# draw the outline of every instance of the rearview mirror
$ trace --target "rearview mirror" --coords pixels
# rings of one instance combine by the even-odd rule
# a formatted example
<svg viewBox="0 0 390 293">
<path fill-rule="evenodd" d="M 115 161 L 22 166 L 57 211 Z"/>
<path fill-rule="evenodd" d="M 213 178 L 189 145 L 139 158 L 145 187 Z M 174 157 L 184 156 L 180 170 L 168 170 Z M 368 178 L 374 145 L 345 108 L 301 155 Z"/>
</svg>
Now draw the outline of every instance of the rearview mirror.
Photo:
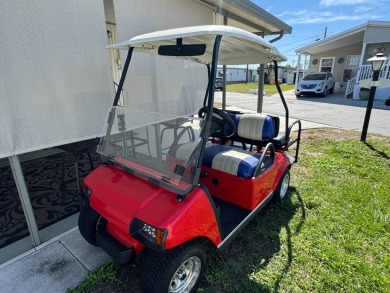
<svg viewBox="0 0 390 293">
<path fill-rule="evenodd" d="M 204 44 L 192 44 L 190 45 L 184 45 L 180 46 L 174 45 L 168 45 L 160 46 L 158 50 L 158 54 L 160 55 L 167 56 L 197 56 L 202 55 L 205 53 L 206 45 Z"/>
<path fill-rule="evenodd" d="M 159 47 L 158 49 L 158 53 L 159 55 L 168 56 L 197 56 L 205 54 L 206 46 L 205 44 L 196 44 L 184 45 L 182 44 L 182 40 L 180 37 L 177 41 L 176 45 L 164 45 Z"/>
</svg>

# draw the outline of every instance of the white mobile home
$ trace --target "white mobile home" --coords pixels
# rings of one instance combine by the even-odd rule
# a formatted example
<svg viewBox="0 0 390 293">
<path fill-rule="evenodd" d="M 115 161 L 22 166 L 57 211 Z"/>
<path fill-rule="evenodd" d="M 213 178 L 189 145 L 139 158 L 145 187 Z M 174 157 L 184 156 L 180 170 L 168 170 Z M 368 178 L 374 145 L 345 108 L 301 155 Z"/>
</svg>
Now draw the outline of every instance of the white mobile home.
<svg viewBox="0 0 390 293">
<path fill-rule="evenodd" d="M 310 56 L 309 68 L 309 72 L 329 71 L 333 73 L 335 80 L 345 92 L 345 97 L 359 99 L 360 86 L 359 82 L 372 76 L 371 66 L 367 60 L 378 53 L 382 53 L 390 58 L 390 21 L 367 21 L 366 23 L 337 34 L 296 50 L 297 54 Z M 390 88 L 378 88 L 374 99 L 386 99 L 390 97 Z M 390 79 L 390 60 L 381 72 L 380 78 Z"/>
</svg>

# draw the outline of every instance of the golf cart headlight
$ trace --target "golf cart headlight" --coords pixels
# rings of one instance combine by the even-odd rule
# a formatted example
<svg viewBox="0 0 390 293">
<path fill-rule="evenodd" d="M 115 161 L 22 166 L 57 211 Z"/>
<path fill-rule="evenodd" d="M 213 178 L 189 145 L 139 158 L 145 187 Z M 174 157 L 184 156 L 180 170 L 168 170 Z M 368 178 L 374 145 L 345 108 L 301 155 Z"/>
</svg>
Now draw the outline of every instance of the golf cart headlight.
<svg viewBox="0 0 390 293">
<path fill-rule="evenodd" d="M 129 231 L 131 236 L 135 239 L 139 241 L 147 247 L 156 250 L 163 250 L 165 245 L 165 241 L 167 236 L 167 232 L 165 229 L 161 229 L 148 224 L 144 222 L 137 218 L 134 218 L 130 225 Z"/>
<path fill-rule="evenodd" d="M 92 190 L 83 183 L 82 182 L 81 188 L 82 186 L 82 192 L 85 197 L 85 198 L 89 200 L 91 196 Z"/>
</svg>

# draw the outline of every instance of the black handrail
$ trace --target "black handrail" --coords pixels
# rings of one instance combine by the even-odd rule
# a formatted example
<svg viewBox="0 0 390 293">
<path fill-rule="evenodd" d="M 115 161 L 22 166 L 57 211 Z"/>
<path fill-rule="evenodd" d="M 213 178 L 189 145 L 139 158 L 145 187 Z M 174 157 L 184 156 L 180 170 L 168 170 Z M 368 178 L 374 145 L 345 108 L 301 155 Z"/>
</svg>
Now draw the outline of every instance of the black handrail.
<svg viewBox="0 0 390 293">
<path fill-rule="evenodd" d="M 298 124 L 298 135 L 296 139 L 291 141 L 289 140 L 287 145 L 286 146 L 286 151 L 287 151 L 289 147 L 296 143 L 297 143 L 297 145 L 295 153 L 295 163 L 298 162 L 298 156 L 300 144 L 301 130 L 301 121 L 299 120 L 295 120 L 288 128 L 288 133 L 286 133 L 286 137 L 290 137 L 290 134 L 294 125 L 297 124 Z"/>
<path fill-rule="evenodd" d="M 289 116 L 289 110 L 286 102 L 279 84 L 278 79 L 278 65 L 277 61 L 274 60 L 275 70 L 274 68 L 275 74 L 275 84 L 278 91 L 280 97 L 282 101 L 285 111 L 285 120 L 286 118 L 285 125 L 285 129 L 286 137 L 285 139 L 287 143 L 289 140 L 288 134 Z"/>
<path fill-rule="evenodd" d="M 271 156 L 270 155 L 272 162 L 273 163 L 275 159 L 275 149 L 273 144 L 272 143 L 268 143 L 263 150 L 257 166 L 254 172 L 254 175 L 252 176 L 256 177 L 261 174 L 264 170 L 268 168 L 269 166 L 264 165 L 263 167 L 261 166 L 267 154 L 270 150 Z"/>
<path fill-rule="evenodd" d="M 123 68 L 121 77 L 116 94 L 113 102 L 113 106 L 117 106 L 120 96 L 123 86 L 125 78 L 127 74 L 128 69 L 132 55 L 134 48 L 135 47 L 130 47 L 128 53 L 125 63 L 125 64 Z"/>
<path fill-rule="evenodd" d="M 128 51 L 128 52 L 125 64 L 123 68 L 121 77 L 117 90 L 113 103 L 113 107 L 116 107 L 118 103 L 123 86 L 130 62 L 133 53 L 134 47 L 130 47 Z M 112 108 L 109 113 L 107 122 L 108 124 L 106 131 L 106 135 L 100 139 L 99 144 L 103 144 L 103 148 L 101 149 L 105 149 L 105 145 L 110 144 L 111 144 L 110 139 L 110 134 L 112 129 L 112 125 L 114 121 L 115 115 L 115 110 L 116 109 Z M 105 156 L 103 154 L 103 160 L 105 160 Z"/>
</svg>

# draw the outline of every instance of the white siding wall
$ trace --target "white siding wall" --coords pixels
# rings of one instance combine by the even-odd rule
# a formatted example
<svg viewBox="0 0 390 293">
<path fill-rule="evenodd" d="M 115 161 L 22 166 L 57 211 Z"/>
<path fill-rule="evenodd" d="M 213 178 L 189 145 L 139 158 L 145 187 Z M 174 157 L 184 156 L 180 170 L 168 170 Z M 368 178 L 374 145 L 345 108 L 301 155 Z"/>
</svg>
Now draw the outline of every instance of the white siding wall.
<svg viewBox="0 0 390 293">
<path fill-rule="evenodd" d="M 366 30 L 363 41 L 365 43 L 379 43 L 390 42 L 390 28 L 389 26 L 383 27 L 373 27 L 369 26 Z"/>
<path fill-rule="evenodd" d="M 367 44 L 365 53 L 362 64 L 364 65 L 371 64 L 366 60 L 368 59 L 374 56 L 375 56 L 376 53 L 378 48 L 384 49 L 384 50 L 380 52 L 383 53 L 385 56 L 390 57 L 390 42 L 381 42 L 379 43 Z"/>
<path fill-rule="evenodd" d="M 320 54 L 310 56 L 309 68 L 309 72 L 318 72 L 319 70 L 320 62 L 321 58 L 330 57 L 335 57 L 333 72 L 334 77 L 336 82 L 342 82 L 343 75 L 347 60 L 347 55 L 360 55 L 362 48 L 362 43 L 358 43 L 356 44 L 343 47 L 333 50 L 324 52 Z M 338 64 L 338 58 L 343 58 L 344 62 Z M 318 59 L 318 63 L 314 65 L 312 62 L 314 59 Z"/>
<path fill-rule="evenodd" d="M 108 52 L 111 70 L 112 78 L 113 82 L 117 84 L 119 84 L 121 72 L 121 65 L 120 61 L 119 50 L 107 50 Z M 111 24 L 107 24 L 107 32 L 108 44 L 114 44 L 118 42 L 117 35 L 116 25 Z"/>
<path fill-rule="evenodd" d="M 114 0 L 114 6 L 117 25 L 118 37 L 118 41 L 123 41 L 137 35 L 154 31 L 189 26 L 209 24 L 213 24 L 214 17 L 211 9 L 201 4 L 197 3 L 192 0 L 171 0 L 167 1 L 145 0 Z"/>
<path fill-rule="evenodd" d="M 203 65 L 199 68 L 193 67 L 189 68 L 188 63 L 180 60 L 174 63 L 165 65 L 161 58 L 156 58 L 135 52 L 129 69 L 123 93 L 125 107 L 147 109 L 155 111 L 162 111 L 156 101 L 166 101 L 165 106 L 175 100 L 180 100 L 180 96 L 186 100 L 198 100 L 190 107 L 184 107 L 178 112 L 195 110 L 200 98 L 203 99 L 207 83 L 207 68 Z M 114 0 L 114 5 L 118 35 L 118 41 L 123 41 L 137 35 L 154 31 L 189 26 L 213 24 L 214 18 L 214 12 L 209 8 L 190 0 L 172 0 L 168 1 L 138 0 L 129 1 L 121 0 Z M 124 65 L 127 52 L 122 50 L 121 55 L 122 63 Z M 181 75 L 174 74 L 179 70 L 183 70 Z M 195 90 L 195 86 L 198 82 L 202 85 Z M 173 107 L 170 113 L 174 113 Z"/>
<path fill-rule="evenodd" d="M 0 58 L 0 158 L 93 137 L 101 132 L 103 118 L 112 99 L 111 81 L 107 53 L 105 47 L 107 43 L 103 1 L 85 0 L 72 0 L 53 3 L 49 0 L 38 1 L 6 1 L 1 5 L 0 16 L 1 37 Z"/>
<path fill-rule="evenodd" d="M 246 81 L 246 69 L 242 68 L 227 68 L 227 82 L 241 82 Z M 248 77 L 249 79 L 249 76 Z"/>
</svg>

